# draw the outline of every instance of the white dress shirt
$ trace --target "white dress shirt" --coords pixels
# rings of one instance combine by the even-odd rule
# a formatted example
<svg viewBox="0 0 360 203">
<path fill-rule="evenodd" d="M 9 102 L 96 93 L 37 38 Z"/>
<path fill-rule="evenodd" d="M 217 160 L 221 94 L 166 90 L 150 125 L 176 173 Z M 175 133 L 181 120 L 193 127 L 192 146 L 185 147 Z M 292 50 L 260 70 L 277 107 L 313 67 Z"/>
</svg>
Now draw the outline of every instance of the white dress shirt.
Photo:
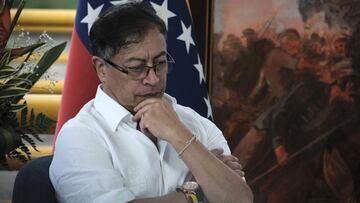
<svg viewBox="0 0 360 203">
<path fill-rule="evenodd" d="M 62 203 L 120 203 L 142 198 L 162 196 L 174 190 L 183 183 L 189 169 L 179 157 L 176 151 L 168 142 L 161 140 L 157 141 L 158 149 L 149 138 L 135 128 L 137 123 L 132 121 L 132 114 L 106 94 L 99 86 L 95 98 L 86 104 L 75 117 L 67 122 L 62 128 L 56 142 L 54 156 L 50 168 L 50 179 L 56 191 L 58 200 Z M 201 143 L 209 149 L 220 148 L 224 149 L 225 154 L 230 154 L 229 148 L 220 130 L 209 120 L 201 116 L 191 109 L 177 104 L 175 99 L 167 94 L 163 96 L 169 101 L 180 119 L 191 132 L 195 135 Z"/>
</svg>

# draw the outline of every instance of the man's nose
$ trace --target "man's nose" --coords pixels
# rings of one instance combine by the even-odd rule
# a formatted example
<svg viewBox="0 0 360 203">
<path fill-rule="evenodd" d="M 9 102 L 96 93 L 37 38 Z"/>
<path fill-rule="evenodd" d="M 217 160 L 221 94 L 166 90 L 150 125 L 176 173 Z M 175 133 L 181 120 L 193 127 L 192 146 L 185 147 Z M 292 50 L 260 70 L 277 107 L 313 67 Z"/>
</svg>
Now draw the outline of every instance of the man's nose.
<svg viewBox="0 0 360 203">
<path fill-rule="evenodd" d="M 147 75 L 144 79 L 144 83 L 146 84 L 150 84 L 152 85 L 158 83 L 160 79 L 159 78 L 156 74 L 156 73 L 154 68 L 149 68 L 147 74 Z"/>
</svg>

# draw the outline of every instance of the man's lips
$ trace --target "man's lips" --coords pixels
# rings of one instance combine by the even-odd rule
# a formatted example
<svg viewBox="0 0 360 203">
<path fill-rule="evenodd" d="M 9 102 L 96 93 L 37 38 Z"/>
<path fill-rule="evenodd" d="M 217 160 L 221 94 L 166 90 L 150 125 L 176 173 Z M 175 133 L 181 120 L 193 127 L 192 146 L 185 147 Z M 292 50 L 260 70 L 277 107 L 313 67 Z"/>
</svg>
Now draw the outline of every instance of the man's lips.
<svg viewBox="0 0 360 203">
<path fill-rule="evenodd" d="M 142 97 L 157 97 L 162 93 L 160 92 L 150 92 L 152 93 L 148 93 L 140 95 L 138 96 Z"/>
</svg>

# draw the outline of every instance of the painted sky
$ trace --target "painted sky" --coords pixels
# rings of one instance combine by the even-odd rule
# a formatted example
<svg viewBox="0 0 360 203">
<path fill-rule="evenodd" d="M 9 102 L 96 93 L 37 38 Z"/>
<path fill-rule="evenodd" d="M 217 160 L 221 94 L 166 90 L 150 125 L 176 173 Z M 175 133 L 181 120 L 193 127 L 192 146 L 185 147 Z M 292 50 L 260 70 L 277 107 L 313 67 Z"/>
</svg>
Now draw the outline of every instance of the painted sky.
<svg viewBox="0 0 360 203">
<path fill-rule="evenodd" d="M 296 28 L 301 32 L 303 31 L 303 23 L 298 9 L 296 0 L 215 0 L 215 23 L 214 30 L 217 34 L 221 32 L 225 35 L 232 33 L 241 36 L 242 30 L 249 27 L 254 29 L 258 32 L 262 29 L 271 18 L 274 18 L 269 28 L 278 33 L 282 31 L 285 28 L 291 27 Z"/>
</svg>

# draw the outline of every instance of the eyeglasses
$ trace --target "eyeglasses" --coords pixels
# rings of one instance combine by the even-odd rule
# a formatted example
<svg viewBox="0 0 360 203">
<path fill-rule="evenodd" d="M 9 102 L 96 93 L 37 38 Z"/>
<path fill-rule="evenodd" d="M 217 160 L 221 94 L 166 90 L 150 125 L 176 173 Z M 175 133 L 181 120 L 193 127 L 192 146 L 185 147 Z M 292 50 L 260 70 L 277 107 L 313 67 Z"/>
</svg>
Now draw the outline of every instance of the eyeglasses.
<svg viewBox="0 0 360 203">
<path fill-rule="evenodd" d="M 145 78 L 146 78 L 149 73 L 150 69 L 154 69 L 153 70 L 157 76 L 160 76 L 166 72 L 169 72 L 172 68 L 173 64 L 175 64 L 175 60 L 172 58 L 170 54 L 166 53 L 166 59 L 157 62 L 150 66 L 144 64 L 137 66 L 129 67 L 121 66 L 117 64 L 116 64 L 110 60 L 105 58 L 103 58 L 103 60 L 117 70 L 122 72 L 126 74 L 132 79 L 137 80 L 141 80 Z"/>
</svg>

